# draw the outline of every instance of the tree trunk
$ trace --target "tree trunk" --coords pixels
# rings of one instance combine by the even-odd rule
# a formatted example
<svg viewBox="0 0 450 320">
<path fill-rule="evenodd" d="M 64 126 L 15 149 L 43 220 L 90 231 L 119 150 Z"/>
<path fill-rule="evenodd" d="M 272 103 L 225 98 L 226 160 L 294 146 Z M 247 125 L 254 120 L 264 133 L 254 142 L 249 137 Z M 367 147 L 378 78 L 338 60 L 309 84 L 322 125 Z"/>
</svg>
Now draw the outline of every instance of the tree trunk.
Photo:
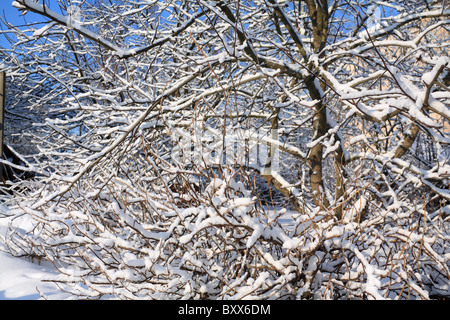
<svg viewBox="0 0 450 320">
<path fill-rule="evenodd" d="M 3 157 L 3 152 L 4 152 L 3 148 L 4 144 L 4 113 L 6 98 L 6 72 L 2 71 L 4 72 L 0 72 L 0 157 Z M 0 163 L 0 176 L 2 180 L 2 183 L 4 183 L 4 165 Z"/>
<path fill-rule="evenodd" d="M 322 164 L 323 146 L 319 141 L 310 150 L 308 156 L 308 161 L 310 172 L 310 181 L 314 202 L 323 210 L 328 210 L 329 204 L 324 189 L 322 173 Z M 327 0 L 307 0 L 307 6 L 313 30 L 313 44 L 315 53 L 319 53 L 325 45 L 327 37 L 328 27 L 328 7 Z M 318 101 L 314 107 L 315 114 L 312 125 L 313 131 L 312 141 L 314 141 L 325 135 L 328 129 L 326 107 L 323 103 L 323 98 L 321 93 L 322 89 L 316 81 L 315 76 L 311 75 L 305 79 L 306 86 L 312 99 Z M 313 70 L 314 66 L 310 63 L 309 67 Z"/>
<path fill-rule="evenodd" d="M 310 149 L 307 160 L 309 167 L 310 183 L 314 201 L 315 204 L 323 210 L 327 210 L 329 206 L 329 203 L 324 192 L 324 189 L 322 173 L 322 164 L 323 148 L 322 143 L 318 142 Z M 305 79 L 305 83 L 313 100 L 320 100 L 314 107 L 315 115 L 312 123 L 313 133 L 312 140 L 314 141 L 325 135 L 327 131 L 326 107 L 322 104 L 319 89 L 315 87 L 314 78 L 312 75 L 309 79 Z"/>
</svg>

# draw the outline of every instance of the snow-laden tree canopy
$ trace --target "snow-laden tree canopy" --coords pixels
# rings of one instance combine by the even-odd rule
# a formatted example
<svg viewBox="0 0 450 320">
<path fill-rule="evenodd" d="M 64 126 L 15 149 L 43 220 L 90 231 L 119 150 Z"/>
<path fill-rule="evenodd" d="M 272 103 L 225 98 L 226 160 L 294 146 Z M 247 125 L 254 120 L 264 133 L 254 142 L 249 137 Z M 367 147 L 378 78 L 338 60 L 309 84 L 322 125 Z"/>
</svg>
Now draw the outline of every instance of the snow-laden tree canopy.
<svg viewBox="0 0 450 320">
<path fill-rule="evenodd" d="M 446 1 L 309 0 L 297 1 L 233 1 L 72 0 L 49 1 L 16 0 L 11 3 L 20 11 L 40 14 L 47 22 L 19 28 L 4 21 L 3 35 L 11 39 L 11 48 L 3 49 L 2 69 L 7 71 L 11 85 L 9 112 L 29 110 L 29 125 L 20 132 L 32 147 L 27 154 L 15 149 L 24 162 L 16 168 L 36 173 L 32 180 L 7 181 L 4 186 L 2 213 L 12 224 L 5 239 L 12 254 L 41 257 L 52 262 L 62 273 L 56 280 L 62 289 L 81 297 L 232 299 L 430 299 L 450 296 L 449 202 L 450 60 L 448 56 L 450 9 Z"/>
</svg>

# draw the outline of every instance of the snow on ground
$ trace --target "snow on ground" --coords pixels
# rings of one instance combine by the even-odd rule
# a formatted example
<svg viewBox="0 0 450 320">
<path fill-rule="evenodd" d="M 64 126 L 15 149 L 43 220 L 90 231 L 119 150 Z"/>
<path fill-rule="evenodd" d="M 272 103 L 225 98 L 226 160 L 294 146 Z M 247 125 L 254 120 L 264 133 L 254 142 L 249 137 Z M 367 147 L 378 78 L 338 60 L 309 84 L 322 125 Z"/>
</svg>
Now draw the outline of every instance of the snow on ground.
<svg viewBox="0 0 450 320">
<path fill-rule="evenodd" d="M 13 257 L 7 253 L 0 252 L 0 300 L 32 300 L 43 299 L 39 293 L 40 291 L 48 298 L 58 298 L 59 294 L 57 287 L 51 283 L 40 281 L 43 279 L 49 278 L 51 275 L 55 276 L 55 271 L 50 268 L 33 263 L 21 258 Z"/>
<path fill-rule="evenodd" d="M 43 282 L 42 279 L 47 279 L 57 274 L 56 270 L 50 265 L 41 265 L 28 259 L 15 257 L 2 250 L 4 246 L 0 242 L 0 300 L 35 300 L 42 299 L 40 292 L 48 299 L 60 299 L 64 297 L 55 284 L 48 282 Z M 6 228 L 4 219 L 0 219 L 0 236 L 5 234 Z"/>
</svg>

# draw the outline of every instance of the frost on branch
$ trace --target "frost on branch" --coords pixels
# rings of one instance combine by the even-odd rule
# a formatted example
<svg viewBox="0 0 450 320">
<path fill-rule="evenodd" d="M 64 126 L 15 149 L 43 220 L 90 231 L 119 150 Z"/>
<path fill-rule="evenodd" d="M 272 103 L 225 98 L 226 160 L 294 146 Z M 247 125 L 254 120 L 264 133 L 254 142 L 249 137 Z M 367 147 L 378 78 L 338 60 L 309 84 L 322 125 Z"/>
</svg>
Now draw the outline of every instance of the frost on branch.
<svg viewBox="0 0 450 320">
<path fill-rule="evenodd" d="M 267 2 L 229 1 L 119 1 L 109 4 L 93 1 L 73 2 L 59 10 L 31 0 L 16 0 L 15 7 L 43 15 L 49 21 L 20 30 L 5 22 L 16 39 L 9 49 L 1 49 L 2 69 L 7 70 L 9 91 L 7 114 L 12 123 L 6 136 L 22 160 L 19 169 L 35 173 L 34 179 L 12 179 L 2 186 L 1 213 L 11 224 L 2 240 L 13 255 L 42 259 L 55 265 L 61 274 L 51 280 L 78 298 L 175 299 L 431 299 L 449 297 L 449 150 L 448 25 L 449 10 L 444 4 L 415 1 L 333 1 Z"/>
</svg>

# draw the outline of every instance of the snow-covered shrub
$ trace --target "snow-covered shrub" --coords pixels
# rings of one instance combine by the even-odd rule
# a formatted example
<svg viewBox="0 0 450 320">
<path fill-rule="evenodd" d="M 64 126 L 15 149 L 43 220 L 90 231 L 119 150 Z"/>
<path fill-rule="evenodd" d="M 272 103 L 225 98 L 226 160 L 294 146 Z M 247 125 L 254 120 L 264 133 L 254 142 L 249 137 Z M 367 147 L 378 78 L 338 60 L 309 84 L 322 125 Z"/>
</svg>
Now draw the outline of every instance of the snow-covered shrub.
<svg viewBox="0 0 450 320">
<path fill-rule="evenodd" d="M 446 238 L 442 237 L 441 230 L 445 229 L 445 218 L 437 211 L 431 216 L 421 207 L 392 206 L 389 211 L 381 210 L 369 201 L 370 193 L 355 186 L 353 203 L 345 211 L 343 220 L 337 220 L 332 214 L 315 209 L 299 212 L 264 207 L 251 190 L 251 182 L 246 173 L 229 167 L 213 170 L 209 167 L 195 166 L 188 171 L 160 159 L 147 148 L 147 152 L 127 158 L 128 166 L 136 168 L 145 161 L 152 170 L 153 175 L 138 169 L 128 172 L 128 176 L 119 177 L 104 169 L 98 176 L 98 186 L 87 180 L 82 180 L 56 203 L 50 203 L 37 210 L 23 209 L 33 218 L 27 229 L 15 234 L 8 242 L 12 252 L 45 258 L 52 262 L 62 274 L 57 278 L 47 280 L 58 282 L 62 289 L 79 297 L 92 299 L 114 297 L 133 299 L 151 298 L 158 299 L 298 299 L 429 298 L 433 295 L 445 295 L 449 272 L 446 260 Z M 184 195 L 173 188 L 173 181 L 185 182 Z M 363 209 L 369 210 L 370 214 L 362 215 Z"/>
</svg>

